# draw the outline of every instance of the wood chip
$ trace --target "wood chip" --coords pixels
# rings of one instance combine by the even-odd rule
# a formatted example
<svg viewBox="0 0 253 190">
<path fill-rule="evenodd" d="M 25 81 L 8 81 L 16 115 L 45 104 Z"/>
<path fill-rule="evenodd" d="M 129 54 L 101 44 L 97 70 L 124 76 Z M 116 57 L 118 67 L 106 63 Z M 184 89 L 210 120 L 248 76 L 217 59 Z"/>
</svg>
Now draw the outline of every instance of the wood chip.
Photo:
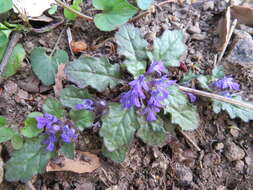
<svg viewBox="0 0 253 190">
<path fill-rule="evenodd" d="M 224 49 L 224 45 L 225 46 L 229 36 L 229 34 L 231 23 L 231 16 L 230 7 L 228 7 L 224 18 L 221 19 L 223 20 L 220 20 L 218 28 L 219 40 L 217 44 L 216 45 L 216 50 L 218 51 L 222 51 Z"/>
<path fill-rule="evenodd" d="M 58 69 L 57 73 L 55 77 L 55 85 L 53 86 L 54 92 L 56 97 L 59 97 L 60 95 L 60 93 L 63 87 L 62 81 L 64 80 L 65 76 L 64 72 L 65 64 L 60 64 L 59 66 L 58 64 Z"/>
<path fill-rule="evenodd" d="M 78 155 L 79 155 L 77 159 L 73 160 L 69 159 L 65 157 L 61 159 L 61 162 L 56 164 L 51 161 L 52 162 L 49 162 L 46 168 L 47 173 L 48 172 L 53 171 L 71 171 L 80 174 L 84 173 L 88 173 L 93 172 L 93 171 L 101 166 L 101 164 L 98 157 L 92 153 L 86 152 L 77 151 Z"/>
<path fill-rule="evenodd" d="M 231 6 L 231 15 L 238 20 L 239 23 L 251 26 L 253 26 L 253 8 L 252 8 L 248 6 Z"/>
</svg>

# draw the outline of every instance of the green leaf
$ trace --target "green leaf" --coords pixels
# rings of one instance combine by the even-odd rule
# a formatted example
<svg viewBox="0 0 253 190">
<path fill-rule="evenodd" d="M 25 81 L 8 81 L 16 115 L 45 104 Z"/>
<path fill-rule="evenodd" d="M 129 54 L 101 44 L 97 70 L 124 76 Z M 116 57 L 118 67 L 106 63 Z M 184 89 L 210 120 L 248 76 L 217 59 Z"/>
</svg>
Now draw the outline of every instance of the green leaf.
<svg viewBox="0 0 253 190">
<path fill-rule="evenodd" d="M 68 20 L 75 20 L 77 16 L 77 15 L 71 12 L 66 9 L 64 9 L 64 17 Z M 74 0 L 72 5 L 70 7 L 73 9 L 77 11 L 81 11 L 81 7 L 79 5 L 84 1 L 80 0 Z"/>
<path fill-rule="evenodd" d="M 20 150 L 14 151 L 11 153 L 11 157 L 10 159 L 6 164 L 6 170 L 5 177 L 7 181 L 17 181 L 22 180 L 20 181 L 25 182 L 29 180 L 32 176 L 43 173 L 47 164 L 49 160 L 55 156 L 55 152 L 50 152 L 45 150 L 45 146 L 41 143 L 42 139 L 43 138 L 38 138 L 34 139 L 28 139 Z"/>
<path fill-rule="evenodd" d="M 8 35 L 2 31 L 0 31 L 0 43 L 1 41 L 0 46 L 0 61 L 1 61 L 3 56 L 5 52 L 6 47 L 7 47 L 9 39 L 8 41 Z"/>
<path fill-rule="evenodd" d="M 168 106 L 164 109 L 166 113 L 170 113 L 171 117 L 171 122 L 175 124 L 177 124 L 184 130 L 193 130 L 197 128 L 198 128 L 199 122 L 199 116 L 194 106 L 190 104 L 185 104 L 187 105 L 180 105 L 176 107 L 174 106 Z"/>
<path fill-rule="evenodd" d="M 66 51 L 62 50 L 57 50 L 54 55 L 53 58 L 57 64 L 57 65 L 62 64 L 67 64 L 69 61 L 69 57 Z"/>
<path fill-rule="evenodd" d="M 24 123 L 25 124 L 24 128 L 21 129 L 21 134 L 25 136 L 26 137 L 30 138 L 38 136 L 43 130 L 44 129 L 41 129 L 37 128 L 37 122 L 35 118 L 31 117 L 27 117 L 27 118 Z"/>
<path fill-rule="evenodd" d="M 48 10 L 48 14 L 51 15 L 55 14 L 57 10 L 58 6 L 56 5 L 52 5 L 50 9 Z"/>
<path fill-rule="evenodd" d="M 172 106 L 184 105 L 188 103 L 188 100 L 185 94 L 183 94 L 181 90 L 175 85 L 168 87 L 169 95 L 169 97 L 168 98 L 164 100 L 164 104 L 167 106 L 174 105 Z"/>
<path fill-rule="evenodd" d="M 40 112 L 32 112 L 30 113 L 29 113 L 27 117 L 30 118 L 34 118 L 38 116 L 42 116 L 44 115 Z"/>
<path fill-rule="evenodd" d="M 148 45 L 147 41 L 144 39 L 143 35 L 138 28 L 136 28 L 132 25 L 128 24 L 124 24 L 115 35 L 116 42 L 118 46 L 118 54 L 121 55 L 125 56 L 126 59 L 123 64 L 127 68 L 128 72 L 132 74 L 134 77 L 138 77 L 140 75 L 145 73 L 146 71 L 146 65 L 147 67 L 146 59 L 148 58 L 146 52 L 146 48 Z"/>
<path fill-rule="evenodd" d="M 70 64 L 67 64 L 65 68 L 66 79 L 72 82 L 78 86 L 79 88 L 83 88 L 87 86 L 91 86 L 92 87 L 100 92 L 101 92 L 107 89 L 107 87 L 113 88 L 114 87 L 121 82 L 120 75 L 120 69 L 118 64 L 113 64 L 115 65 L 110 64 L 107 58 L 105 57 L 99 57 L 101 58 L 94 57 L 90 57 L 82 56 L 82 57 Z"/>
<path fill-rule="evenodd" d="M 18 135 L 14 135 L 11 140 L 12 146 L 15 150 L 18 150 L 22 148 L 23 146 L 23 139 L 20 135 L 16 134 Z"/>
<path fill-rule="evenodd" d="M 209 82 L 209 77 L 208 76 L 200 75 L 197 77 L 197 79 L 202 89 L 209 91 L 213 91 L 212 90 L 208 85 L 210 81 Z"/>
<path fill-rule="evenodd" d="M 116 151 L 109 152 L 104 146 L 102 149 L 102 154 L 106 157 L 112 160 L 117 163 L 120 163 L 124 161 L 127 153 L 128 151 L 128 146 L 124 146 L 120 147 L 121 148 L 114 150 Z"/>
<path fill-rule="evenodd" d="M 164 111 L 166 113 L 170 113 L 171 117 L 171 121 L 173 124 L 177 124 L 184 130 L 193 130 L 197 128 L 199 123 L 199 116 L 194 106 L 190 104 L 188 104 L 188 101 L 185 95 L 175 86 L 171 86 L 169 89 L 170 94 L 168 98 L 164 101 L 165 106 Z"/>
<path fill-rule="evenodd" d="M 154 40 L 153 50 L 152 54 L 150 51 L 148 54 L 151 61 L 155 60 L 158 61 L 163 61 L 166 67 L 167 66 L 171 66 L 176 67 L 180 66 L 179 60 L 181 56 L 182 56 L 186 49 L 186 47 L 183 41 L 184 37 L 182 31 L 176 30 L 172 31 L 168 30 L 163 33 L 161 37 Z"/>
<path fill-rule="evenodd" d="M 53 57 L 48 56 L 44 48 L 34 48 L 31 53 L 31 59 L 30 57 L 32 69 L 36 76 L 41 80 L 43 84 L 49 86 L 54 84 L 55 82 L 55 77 L 57 70 L 58 64 L 63 63 L 67 63 L 68 61 L 68 57 L 64 51 L 60 50 L 56 51 L 56 52 Z"/>
<path fill-rule="evenodd" d="M 15 132 L 12 128 L 2 127 L 0 129 L 0 143 L 1 143 L 5 142 L 9 140 L 15 135 Z"/>
<path fill-rule="evenodd" d="M 223 67 L 221 66 L 215 66 L 212 71 L 212 77 L 211 75 L 212 81 L 216 81 L 218 79 L 223 78 L 225 74 L 224 75 Z"/>
<path fill-rule="evenodd" d="M 129 109 L 123 109 L 120 104 L 116 103 L 113 103 L 109 105 L 109 111 L 102 119 L 102 123 L 103 121 L 102 127 L 100 130 L 100 136 L 102 136 L 104 141 L 104 144 L 109 151 L 114 151 L 124 145 L 126 145 L 130 144 L 134 136 L 135 130 L 139 127 L 139 123 L 138 123 L 136 114 L 133 108 Z"/>
<path fill-rule="evenodd" d="M 253 110 L 248 109 L 243 107 L 231 104 L 224 102 L 213 100 L 212 107 L 213 105 L 213 110 L 215 113 L 219 113 L 223 110 L 227 112 L 229 115 L 231 119 L 239 118 L 243 120 L 245 122 L 249 122 L 247 121 L 253 120 Z M 244 102 L 240 96 L 234 96 L 233 99 L 238 100 Z M 249 103 L 247 102 L 246 102 L 244 103 Z"/>
<path fill-rule="evenodd" d="M 185 73 L 182 80 L 183 84 L 184 82 L 188 82 L 198 77 L 199 76 L 195 74 L 191 71 L 193 70 L 189 70 L 189 72 Z"/>
<path fill-rule="evenodd" d="M 94 121 L 95 117 L 94 113 L 90 111 L 86 110 L 71 110 L 70 113 L 70 117 L 71 119 L 74 123 L 77 128 L 82 131 L 86 128 L 90 128 L 92 125 Z"/>
<path fill-rule="evenodd" d="M 26 54 L 24 49 L 22 45 L 21 44 L 17 44 L 15 48 L 13 50 L 12 54 L 9 59 L 8 63 L 5 68 L 3 73 L 3 77 L 7 78 L 13 75 L 20 69 L 22 61 L 24 60 Z"/>
<path fill-rule="evenodd" d="M 145 10 L 149 9 L 153 3 L 155 1 L 151 0 L 137 0 L 137 4 L 140 9 Z"/>
<path fill-rule="evenodd" d="M 43 111 L 44 113 L 48 113 L 55 116 L 59 118 L 63 118 L 65 113 L 65 111 L 62 106 L 60 102 L 57 100 L 53 98 L 47 98 L 44 104 L 43 105 Z"/>
<path fill-rule="evenodd" d="M 140 117 L 139 116 L 138 120 L 140 124 L 140 128 L 138 129 L 137 136 L 141 138 L 143 142 L 144 142 L 149 145 L 162 145 L 165 141 L 166 137 L 166 133 L 163 127 L 164 123 L 159 117 L 156 121 L 152 122 L 148 122 L 144 119 Z"/>
<path fill-rule="evenodd" d="M 6 12 L 11 9 L 13 5 L 12 0 L 1 0 L 0 3 L 0 14 Z"/>
<path fill-rule="evenodd" d="M 132 5 L 130 4 L 129 4 L 127 0 L 93 0 L 93 5 L 96 9 L 101 10 L 103 10 L 103 12 L 99 14 L 95 15 L 94 20 L 95 24 L 100 30 L 105 31 L 110 31 L 114 30 L 121 25 L 127 22 L 130 18 L 136 14 L 138 9 Z"/>
<path fill-rule="evenodd" d="M 72 141 L 71 143 L 64 143 L 61 147 L 61 151 L 63 154 L 65 156 L 70 159 L 74 159 L 75 151 L 75 145 Z"/>
<path fill-rule="evenodd" d="M 0 128 L 6 126 L 7 126 L 8 123 L 6 118 L 2 116 L 0 116 Z"/>
<path fill-rule="evenodd" d="M 76 88 L 75 86 L 69 86 L 69 87 L 62 89 L 60 95 L 60 101 L 62 104 L 63 105 L 67 107 L 74 108 L 76 104 L 81 104 L 84 98 L 85 99 L 90 99 L 91 97 L 87 89 Z"/>
</svg>

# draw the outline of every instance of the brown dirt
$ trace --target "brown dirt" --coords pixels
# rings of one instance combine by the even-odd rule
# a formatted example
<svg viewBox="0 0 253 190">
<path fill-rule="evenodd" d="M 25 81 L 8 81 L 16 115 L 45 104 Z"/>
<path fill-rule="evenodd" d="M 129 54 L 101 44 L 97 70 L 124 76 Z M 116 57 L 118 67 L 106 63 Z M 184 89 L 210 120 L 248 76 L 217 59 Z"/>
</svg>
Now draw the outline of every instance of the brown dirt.
<svg viewBox="0 0 253 190">
<path fill-rule="evenodd" d="M 116 164 L 102 157 L 100 151 L 102 143 L 97 131 L 88 130 L 83 132 L 77 143 L 77 149 L 97 153 L 101 157 L 102 167 L 89 174 L 77 174 L 69 172 L 63 172 L 47 173 L 33 178 L 32 183 L 37 190 L 69 190 L 73 189 L 80 190 L 105 189 L 109 190 L 140 189 L 163 189 L 182 190 L 186 189 L 203 190 L 223 190 L 227 189 L 248 190 L 253 189 L 253 130 L 252 123 L 245 123 L 239 120 L 230 120 L 226 114 L 215 115 L 208 100 L 200 97 L 198 105 L 201 121 L 199 128 L 192 132 L 185 132 L 195 143 L 200 148 L 200 152 L 178 131 L 175 136 L 169 137 L 166 145 L 160 148 L 147 146 L 137 139 L 133 142 L 126 160 L 121 164 Z M 197 3 L 192 6 L 184 4 L 183 6 L 173 3 L 157 8 L 155 12 L 137 21 L 135 25 L 141 29 L 147 39 L 152 42 L 154 36 L 159 36 L 165 29 L 181 29 L 185 31 L 188 50 L 182 61 L 186 63 L 187 67 L 193 69 L 198 73 L 209 73 L 213 67 L 215 53 L 213 46 L 217 37 L 214 31 L 225 7 L 224 1 L 216 0 L 214 9 L 203 10 L 203 3 Z M 0 115 L 5 115 L 12 124 L 22 127 L 22 123 L 26 115 L 32 111 L 40 111 L 43 100 L 49 96 L 53 96 L 53 90 L 42 86 L 32 73 L 28 62 L 18 74 L 6 81 L 0 89 Z M 75 40 L 86 40 L 89 46 L 98 44 L 107 39 L 113 37 L 113 33 L 99 32 L 93 24 L 77 19 L 71 27 Z M 52 50 L 61 30 L 65 29 L 65 26 L 60 26 L 54 30 L 40 35 L 34 34 L 28 34 L 21 40 L 28 54 L 34 46 L 42 46 Z M 114 40 L 110 40 L 94 51 L 87 51 L 82 54 L 88 55 L 107 55 L 112 63 L 120 63 L 121 59 L 116 55 Z M 18 183 L 12 183 L 4 182 L 1 189 L 24 189 L 25 185 Z M 236 73 L 236 77 L 241 81 L 245 91 L 252 89 L 252 83 L 246 80 L 242 80 L 243 73 Z M 65 32 L 59 43 L 59 48 L 65 50 L 70 54 Z M 113 99 L 104 97 L 110 92 L 106 92 L 97 96 L 104 99 Z M 178 80 L 182 75 L 182 71 L 176 71 Z M 199 29 L 192 28 L 199 24 L 200 34 L 196 33 Z M 90 5 L 84 9 L 89 10 Z M 230 126 L 236 126 L 236 129 Z"/>
</svg>

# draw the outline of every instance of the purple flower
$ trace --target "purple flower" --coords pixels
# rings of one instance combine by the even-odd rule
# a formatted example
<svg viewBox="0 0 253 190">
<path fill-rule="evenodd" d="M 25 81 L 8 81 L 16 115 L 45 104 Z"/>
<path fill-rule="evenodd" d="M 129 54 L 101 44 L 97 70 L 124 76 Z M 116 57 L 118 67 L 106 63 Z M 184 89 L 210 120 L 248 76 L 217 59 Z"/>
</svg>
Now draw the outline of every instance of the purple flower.
<svg viewBox="0 0 253 190">
<path fill-rule="evenodd" d="M 54 116 L 47 113 L 46 112 L 43 116 L 39 116 L 35 117 L 35 118 L 37 122 L 37 128 L 41 129 L 45 127 L 47 127 L 53 124 L 54 123 L 58 122 L 59 120 Z"/>
<path fill-rule="evenodd" d="M 223 92 L 219 92 L 219 95 L 221 95 L 228 98 L 232 98 L 232 94 L 229 92 L 225 91 Z"/>
<path fill-rule="evenodd" d="M 149 105 L 143 110 L 142 114 L 146 116 L 147 121 L 155 121 L 156 119 L 156 113 L 161 111 L 160 110 L 158 107 L 157 107 L 153 105 Z"/>
<path fill-rule="evenodd" d="M 57 139 L 55 135 L 49 135 L 43 142 L 43 144 L 47 144 L 46 150 L 49 151 L 53 151 L 55 147 L 55 143 L 57 140 Z"/>
<path fill-rule="evenodd" d="M 196 100 L 196 96 L 193 94 L 188 92 L 186 93 L 191 103 L 194 103 Z"/>
<path fill-rule="evenodd" d="M 77 137 L 76 133 L 75 135 L 75 130 L 71 128 L 70 129 L 68 125 L 65 125 L 64 127 L 63 125 L 61 137 L 64 142 L 66 143 L 70 143 L 72 139 L 76 139 Z"/>
<path fill-rule="evenodd" d="M 240 85 L 237 83 L 233 81 L 235 80 L 231 77 L 225 77 L 221 79 L 220 79 L 213 83 L 213 84 L 216 88 L 223 89 L 238 90 L 240 90 Z"/>
<path fill-rule="evenodd" d="M 145 78 L 143 74 L 136 79 L 129 83 L 129 84 L 131 87 L 131 89 L 127 92 L 122 93 L 121 96 L 120 101 L 123 107 L 125 108 L 129 108 L 133 106 L 140 107 L 141 107 L 141 100 L 146 98 L 144 91 L 145 92 L 149 90 L 149 88 L 145 80 Z"/>
<path fill-rule="evenodd" d="M 167 71 L 166 67 L 164 66 L 163 62 L 159 61 L 153 61 L 150 65 L 148 70 L 147 73 L 151 73 L 156 72 L 159 74 L 160 77 L 162 73 L 166 73 Z"/>
<path fill-rule="evenodd" d="M 77 104 L 75 107 L 76 110 L 93 110 L 94 109 L 93 104 L 94 106 L 94 102 L 92 100 L 88 99 L 84 99 L 82 103 L 81 104 Z"/>
</svg>

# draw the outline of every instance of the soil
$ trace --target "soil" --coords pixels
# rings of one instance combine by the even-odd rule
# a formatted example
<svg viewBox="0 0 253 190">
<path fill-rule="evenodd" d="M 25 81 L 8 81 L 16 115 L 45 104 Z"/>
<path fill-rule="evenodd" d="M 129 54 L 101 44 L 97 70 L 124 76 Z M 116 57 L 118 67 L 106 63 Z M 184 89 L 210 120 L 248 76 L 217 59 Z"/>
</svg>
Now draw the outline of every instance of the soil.
<svg viewBox="0 0 253 190">
<path fill-rule="evenodd" d="M 181 190 L 191 189 L 198 190 L 223 190 L 227 189 L 248 190 L 253 189 L 253 122 L 245 123 L 240 120 L 232 120 L 224 113 L 217 115 L 212 112 L 210 101 L 205 98 L 199 98 L 197 106 L 200 114 L 201 122 L 199 128 L 191 132 L 176 132 L 175 136 L 168 136 L 167 144 L 162 147 L 149 147 L 136 138 L 133 143 L 125 161 L 120 164 L 116 164 L 102 156 L 101 151 L 102 143 L 97 131 L 87 130 L 82 133 L 77 142 L 77 149 L 98 154 L 101 160 L 102 166 L 93 172 L 86 174 L 77 174 L 69 172 L 52 172 L 34 177 L 31 181 L 36 190 L 86 190 L 101 189 L 114 190 L 137 189 L 141 190 L 152 189 L 158 190 L 162 189 Z M 155 36 L 159 36 L 165 29 L 182 29 L 185 33 L 185 41 L 188 49 L 181 61 L 186 64 L 187 68 L 192 69 L 197 73 L 209 74 L 213 67 L 216 54 L 214 46 L 218 39 L 215 30 L 226 6 L 226 1 L 220 0 L 212 1 L 197 1 L 193 5 L 172 3 L 155 8 L 154 12 L 136 21 L 135 26 L 140 28 L 148 41 L 152 42 Z M 53 88 L 42 86 L 31 70 L 27 58 L 20 72 L 6 81 L 0 89 L 0 115 L 5 115 L 14 126 L 21 127 L 26 115 L 33 111 L 41 111 L 41 105 L 46 98 L 54 95 Z M 121 63 L 122 59 L 115 53 L 116 45 L 113 40 L 114 32 L 100 32 L 93 23 L 78 19 L 70 26 L 74 40 L 85 40 L 89 47 L 99 44 L 100 48 L 85 51 L 81 54 L 96 56 L 106 55 L 112 63 Z M 41 46 L 47 48 L 48 52 L 52 51 L 59 35 L 62 30 L 66 30 L 66 23 L 46 33 L 40 34 L 27 33 L 21 40 L 28 54 L 34 47 Z M 252 100 L 252 96 L 247 96 L 252 92 L 253 84 L 242 69 L 233 74 L 242 86 L 244 97 Z M 5 181 L 0 185 L 0 189 L 27 189 L 26 185 L 19 183 L 10 183 Z M 66 51 L 74 59 L 69 49 L 66 32 L 64 32 L 57 47 Z M 117 92 L 112 90 L 101 94 L 97 94 L 97 99 L 111 100 L 118 96 Z M 90 15 L 94 14 L 89 0 L 83 8 L 83 12 Z M 178 69 L 172 69 L 172 73 L 177 80 L 182 77 L 183 71 Z M 3 154 L 4 160 L 8 159 L 9 144 L 5 144 Z M 186 139 L 185 134 L 194 142 L 195 146 Z M 62 15 L 62 9 L 57 14 Z"/>
</svg>

